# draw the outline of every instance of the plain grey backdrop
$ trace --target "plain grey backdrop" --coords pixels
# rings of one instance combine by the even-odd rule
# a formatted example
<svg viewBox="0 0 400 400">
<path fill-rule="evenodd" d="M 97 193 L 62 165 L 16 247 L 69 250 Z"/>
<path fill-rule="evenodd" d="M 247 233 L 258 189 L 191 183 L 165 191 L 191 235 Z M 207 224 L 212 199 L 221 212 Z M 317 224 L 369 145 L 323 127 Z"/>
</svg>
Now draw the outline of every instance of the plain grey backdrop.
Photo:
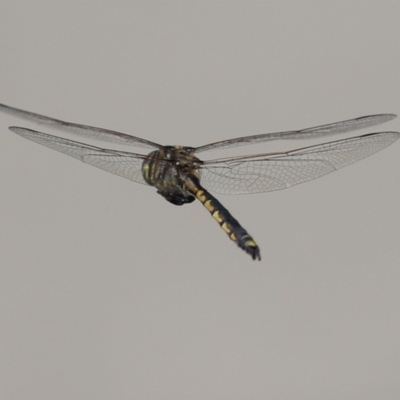
<svg viewBox="0 0 400 400">
<path fill-rule="evenodd" d="M 284 191 L 255 195 L 217 197 L 252 234 L 261 248 L 262 262 L 254 262 L 231 242 L 198 202 L 178 208 L 163 200 L 154 189 L 125 180 L 18 137 L 7 129 L 9 125 L 35 126 L 3 114 L 0 119 L 0 400 L 28 399 L 400 399 L 400 212 L 400 142 L 371 157 L 328 176 Z M 400 1 L 129 1 L 1 1 L 0 12 L 0 102 L 60 119 L 118 130 L 165 144 L 197 145 L 238 136 L 309 127 L 375 113 L 400 113 Z M 204 154 L 204 158 L 292 149 L 315 143 L 310 141 L 280 143 Z M 400 128 L 400 119 L 356 134 Z"/>
</svg>

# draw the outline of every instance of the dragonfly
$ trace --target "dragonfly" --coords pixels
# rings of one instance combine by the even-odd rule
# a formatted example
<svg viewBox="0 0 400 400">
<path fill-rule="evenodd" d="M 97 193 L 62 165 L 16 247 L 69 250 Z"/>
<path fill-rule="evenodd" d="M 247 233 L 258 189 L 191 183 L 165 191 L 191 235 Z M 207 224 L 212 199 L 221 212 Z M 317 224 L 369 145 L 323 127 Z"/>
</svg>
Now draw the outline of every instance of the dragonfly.
<svg viewBox="0 0 400 400">
<path fill-rule="evenodd" d="M 8 127 L 11 131 L 25 138 L 75 158 L 83 162 L 138 183 L 155 187 L 158 193 L 173 205 L 182 205 L 199 200 L 229 237 L 235 243 L 255 260 L 261 260 L 260 248 L 253 238 L 211 192 L 222 194 L 249 194 L 281 190 L 325 175 L 378 152 L 396 141 L 400 136 L 400 132 L 390 131 L 367 134 L 281 152 L 275 152 L 202 160 L 197 155 L 208 151 L 232 148 L 237 146 L 258 144 L 270 141 L 279 140 L 313 139 L 369 127 L 395 119 L 396 114 L 375 114 L 305 129 L 253 135 L 219 141 L 197 147 L 163 145 L 128 134 L 106 129 L 64 121 L 5 105 L 0 103 L 0 111 L 13 115 L 45 127 L 56 129 L 64 133 L 71 133 L 84 137 L 132 146 L 153 149 L 149 154 L 142 154 L 93 146 L 88 144 L 18 126 Z"/>
</svg>

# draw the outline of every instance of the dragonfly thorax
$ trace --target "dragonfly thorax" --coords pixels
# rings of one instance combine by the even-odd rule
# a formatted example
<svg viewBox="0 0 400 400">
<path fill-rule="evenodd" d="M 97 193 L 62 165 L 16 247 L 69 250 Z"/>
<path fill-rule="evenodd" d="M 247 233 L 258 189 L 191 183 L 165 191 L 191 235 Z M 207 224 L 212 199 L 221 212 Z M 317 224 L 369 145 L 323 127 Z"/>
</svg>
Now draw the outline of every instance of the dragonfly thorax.
<svg viewBox="0 0 400 400">
<path fill-rule="evenodd" d="M 146 183 L 157 188 L 160 195 L 173 204 L 180 205 L 193 202 L 195 199 L 193 195 L 185 189 L 185 181 L 194 177 L 199 180 L 199 173 L 198 169 L 200 165 L 201 161 L 193 155 L 194 149 L 190 147 L 170 146 L 165 146 L 164 148 L 150 153 L 143 163 L 142 168 L 143 177 Z"/>
</svg>

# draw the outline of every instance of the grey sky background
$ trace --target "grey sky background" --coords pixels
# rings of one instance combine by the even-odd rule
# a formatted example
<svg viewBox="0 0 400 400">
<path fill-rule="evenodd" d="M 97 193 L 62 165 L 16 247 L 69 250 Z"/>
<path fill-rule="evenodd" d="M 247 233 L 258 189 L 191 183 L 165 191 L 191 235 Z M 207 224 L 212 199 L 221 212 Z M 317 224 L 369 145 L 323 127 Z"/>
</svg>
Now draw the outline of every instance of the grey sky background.
<svg viewBox="0 0 400 400">
<path fill-rule="evenodd" d="M 317 180 L 276 193 L 218 197 L 261 246 L 262 262 L 254 262 L 230 241 L 199 203 L 175 208 L 150 188 L 130 182 L 18 137 L 7 129 L 9 125 L 34 126 L 16 118 L 0 114 L 0 359 L 0 399 L 294 399 L 395 399 L 400 397 L 400 283 L 399 142 L 368 159 Z M 165 144 L 197 145 L 238 136 L 308 127 L 376 113 L 400 113 L 400 3 L 396 1 L 286 1 L 242 2 L 14 1 L 2 1 L 0 16 L 0 102 L 64 120 L 118 130 Z M 275 144 L 204 154 L 204 158 L 292 149 L 316 142 L 279 142 Z M 399 118 L 379 127 L 355 133 L 400 129 Z"/>
</svg>

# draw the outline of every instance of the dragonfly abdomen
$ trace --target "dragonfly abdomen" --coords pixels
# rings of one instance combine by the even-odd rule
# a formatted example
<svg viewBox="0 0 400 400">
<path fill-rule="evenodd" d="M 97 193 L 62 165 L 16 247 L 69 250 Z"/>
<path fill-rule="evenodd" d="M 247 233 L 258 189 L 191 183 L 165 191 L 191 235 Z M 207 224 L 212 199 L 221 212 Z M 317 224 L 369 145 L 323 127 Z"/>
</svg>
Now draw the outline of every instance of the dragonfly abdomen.
<svg viewBox="0 0 400 400">
<path fill-rule="evenodd" d="M 218 200 L 206 190 L 200 186 L 197 182 L 195 185 L 189 185 L 189 190 L 203 205 L 210 213 L 212 216 L 218 223 L 223 231 L 227 233 L 228 237 L 253 258 L 253 260 L 261 260 L 260 249 L 254 240 L 240 224 Z"/>
</svg>

